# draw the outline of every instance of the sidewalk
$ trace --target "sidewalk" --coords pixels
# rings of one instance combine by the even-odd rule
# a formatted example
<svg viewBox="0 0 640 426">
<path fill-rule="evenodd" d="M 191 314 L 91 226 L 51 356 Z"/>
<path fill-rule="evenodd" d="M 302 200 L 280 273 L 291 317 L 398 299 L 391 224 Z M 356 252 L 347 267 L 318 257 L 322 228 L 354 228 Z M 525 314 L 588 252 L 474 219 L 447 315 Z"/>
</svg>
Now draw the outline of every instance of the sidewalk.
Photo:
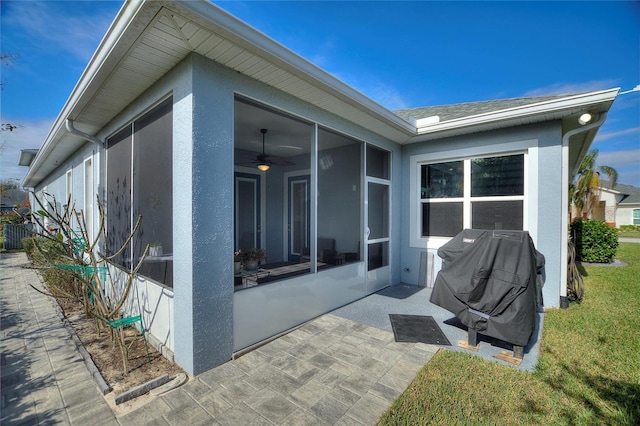
<svg viewBox="0 0 640 426">
<path fill-rule="evenodd" d="M 49 298 L 30 288 L 28 282 L 39 283 L 36 271 L 20 268 L 28 262 L 24 253 L 8 253 L 1 256 L 0 296 L 2 347 L 0 424 L 5 425 L 66 424 L 79 425 L 138 425 L 142 424 L 197 425 L 367 425 L 374 424 L 411 382 L 417 373 L 438 350 L 437 346 L 414 343 L 396 343 L 391 332 L 331 314 L 324 315 L 281 337 L 241 357 L 191 379 L 181 387 L 157 397 L 150 397 L 146 404 L 125 414 L 113 412 L 98 389 L 62 324 Z"/>
<path fill-rule="evenodd" d="M 49 298 L 31 288 L 28 283 L 38 284 L 37 272 L 20 267 L 28 263 L 25 253 L 3 253 L 0 258 L 0 313 L 1 377 L 0 424 L 5 425 L 69 424 L 85 425 L 96 424 L 118 424 L 112 411 L 101 394 L 58 316 Z"/>
</svg>

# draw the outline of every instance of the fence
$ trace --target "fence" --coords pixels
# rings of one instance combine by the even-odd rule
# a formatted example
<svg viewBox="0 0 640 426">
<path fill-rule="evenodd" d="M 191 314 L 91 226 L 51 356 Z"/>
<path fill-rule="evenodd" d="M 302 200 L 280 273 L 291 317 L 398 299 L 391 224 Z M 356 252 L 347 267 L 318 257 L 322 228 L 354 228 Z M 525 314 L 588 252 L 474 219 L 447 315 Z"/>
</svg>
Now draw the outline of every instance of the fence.
<svg viewBox="0 0 640 426">
<path fill-rule="evenodd" d="M 3 232 L 3 246 L 5 250 L 22 249 L 22 239 L 26 238 L 31 236 L 32 232 L 33 224 L 5 224 Z"/>
</svg>

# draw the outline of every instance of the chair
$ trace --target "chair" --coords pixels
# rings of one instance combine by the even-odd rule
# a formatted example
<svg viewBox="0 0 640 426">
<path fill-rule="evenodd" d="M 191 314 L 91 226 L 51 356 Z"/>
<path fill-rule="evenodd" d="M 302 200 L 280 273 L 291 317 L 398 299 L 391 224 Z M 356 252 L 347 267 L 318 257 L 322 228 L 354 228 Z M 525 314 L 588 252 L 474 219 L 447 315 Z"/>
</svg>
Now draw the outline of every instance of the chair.
<svg viewBox="0 0 640 426">
<path fill-rule="evenodd" d="M 335 249 L 335 239 L 329 238 L 325 238 L 321 237 L 317 239 L 317 244 L 318 262 L 335 265 L 339 264 L 342 259 L 339 253 Z M 307 246 L 306 248 L 304 248 L 300 257 L 300 262 L 310 261 L 310 250 Z"/>
</svg>

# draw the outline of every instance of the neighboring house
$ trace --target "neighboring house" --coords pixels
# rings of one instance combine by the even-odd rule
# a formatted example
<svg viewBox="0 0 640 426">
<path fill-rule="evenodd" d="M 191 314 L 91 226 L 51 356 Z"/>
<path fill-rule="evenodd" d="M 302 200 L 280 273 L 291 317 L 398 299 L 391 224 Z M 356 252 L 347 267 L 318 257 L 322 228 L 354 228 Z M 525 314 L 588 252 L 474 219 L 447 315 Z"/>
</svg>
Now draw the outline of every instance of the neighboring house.
<svg viewBox="0 0 640 426">
<path fill-rule="evenodd" d="M 25 202 L 28 197 L 28 192 L 18 189 L 9 189 L 3 192 L 0 196 L 0 205 L 1 213 L 10 212 L 14 211 L 14 207 L 15 208 Z"/>
<path fill-rule="evenodd" d="M 613 189 L 609 188 L 608 182 L 601 181 L 599 201 L 592 215 L 593 219 L 603 220 L 613 226 L 618 227 L 625 225 L 640 225 L 640 189 L 633 186 L 621 184 L 617 184 Z"/>
<path fill-rule="evenodd" d="M 441 262 L 421 262 L 465 227 L 528 230 L 538 250 L 546 256 L 544 306 L 557 307 L 566 292 L 568 184 L 617 95 L 618 89 L 558 96 L 502 100 L 391 112 L 301 57 L 207 1 L 142 1 L 125 3 L 76 86 L 31 165 L 23 186 L 73 199 L 96 231 L 95 193 L 105 200 L 108 237 L 100 249 L 111 253 L 130 230 L 135 216 L 142 214 L 143 224 L 130 251 L 122 254 L 110 269 L 113 277 L 139 257 L 146 244 L 161 243 L 163 251 L 139 273 L 130 308 L 142 313 L 150 334 L 188 373 L 197 374 L 230 360 L 234 353 L 389 285 L 425 282 L 424 275 L 437 272 Z M 267 269 L 233 275 L 233 251 L 255 247 L 267 249 Z"/>
</svg>

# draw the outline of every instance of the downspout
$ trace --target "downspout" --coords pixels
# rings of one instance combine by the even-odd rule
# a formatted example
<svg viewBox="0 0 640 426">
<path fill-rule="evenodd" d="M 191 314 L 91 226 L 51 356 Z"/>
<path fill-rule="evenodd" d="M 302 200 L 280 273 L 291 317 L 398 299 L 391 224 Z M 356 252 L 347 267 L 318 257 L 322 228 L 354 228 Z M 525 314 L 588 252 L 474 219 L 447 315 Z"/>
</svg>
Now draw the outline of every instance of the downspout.
<svg viewBox="0 0 640 426">
<path fill-rule="evenodd" d="M 569 131 L 562 137 L 562 205 L 564 209 L 562 216 L 561 227 L 561 247 L 565 248 L 561 250 L 560 298 L 560 306 L 568 307 L 567 292 L 567 269 L 568 255 L 567 251 L 568 243 L 568 231 L 569 185 L 569 141 L 571 137 L 577 134 L 589 131 L 603 124 L 607 115 L 607 111 L 600 114 L 599 119 L 593 123 Z"/>
<path fill-rule="evenodd" d="M 104 147 L 104 142 L 98 138 L 94 136 L 90 135 L 75 128 L 72 120 L 67 118 L 66 123 L 66 129 L 72 134 L 80 137 L 84 139 L 97 145 L 102 148 Z"/>
</svg>

